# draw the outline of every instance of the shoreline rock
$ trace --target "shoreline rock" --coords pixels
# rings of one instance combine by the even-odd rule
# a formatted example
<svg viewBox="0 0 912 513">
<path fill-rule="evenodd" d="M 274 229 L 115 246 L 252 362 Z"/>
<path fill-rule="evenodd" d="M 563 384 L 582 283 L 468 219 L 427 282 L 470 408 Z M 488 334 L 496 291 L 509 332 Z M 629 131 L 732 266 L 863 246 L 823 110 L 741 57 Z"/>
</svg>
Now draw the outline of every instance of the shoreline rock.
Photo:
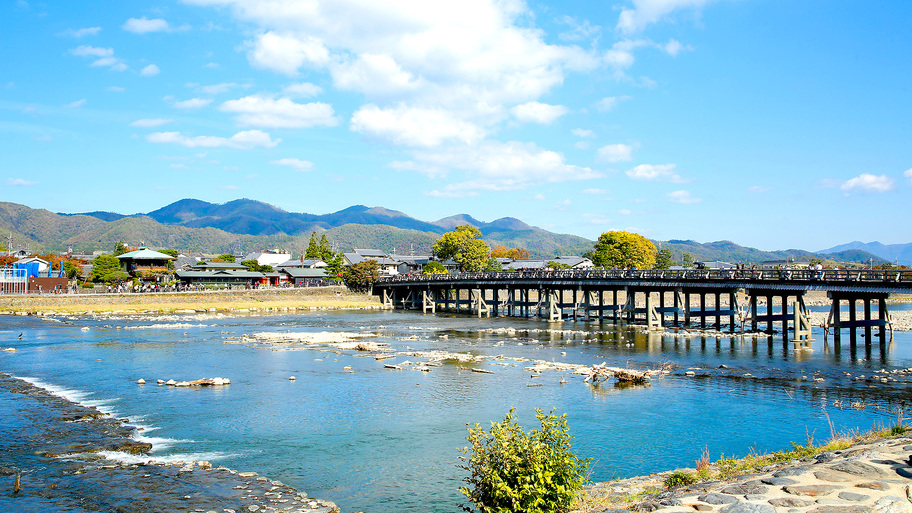
<svg viewBox="0 0 912 513">
<path fill-rule="evenodd" d="M 637 511 L 669 513 L 717 512 L 724 513 L 890 513 L 912 513 L 912 435 L 903 435 L 857 442 L 845 449 L 830 451 L 764 467 L 757 473 L 742 475 L 723 480 L 706 481 L 671 489 L 665 488 L 666 480 L 677 473 L 695 474 L 695 469 L 681 469 L 588 486 L 586 490 L 596 507 L 574 510 L 573 513 L 595 513 Z"/>
<path fill-rule="evenodd" d="M 20 425 L 16 439 L 6 438 L 0 446 L 5 454 L 2 475 L 21 475 L 21 490 L 14 496 L 0 495 L 0 510 L 46 510 L 78 503 L 91 510 L 148 512 L 167 511 L 285 511 L 293 513 L 339 513 L 340 509 L 332 502 L 315 499 L 285 484 L 260 476 L 255 472 L 239 472 L 222 466 L 215 468 L 207 461 L 168 462 L 136 459 L 148 457 L 152 444 L 135 440 L 136 428 L 91 407 L 77 404 L 9 374 L 0 372 L 0 394 L 15 398 L 19 411 Z M 105 451 L 124 454 L 121 460 L 106 458 Z M 35 441 L 40 442 L 42 449 L 36 453 Z"/>
</svg>

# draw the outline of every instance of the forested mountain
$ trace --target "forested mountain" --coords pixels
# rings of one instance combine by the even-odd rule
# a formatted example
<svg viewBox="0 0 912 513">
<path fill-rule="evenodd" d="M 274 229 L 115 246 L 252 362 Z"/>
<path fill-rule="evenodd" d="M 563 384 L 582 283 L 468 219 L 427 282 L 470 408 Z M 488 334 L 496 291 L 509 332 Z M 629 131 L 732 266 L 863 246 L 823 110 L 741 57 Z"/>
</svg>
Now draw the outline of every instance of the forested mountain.
<svg viewBox="0 0 912 513">
<path fill-rule="evenodd" d="M 14 246 L 27 247 L 33 252 L 47 253 L 71 250 L 79 253 L 111 249 L 118 240 L 135 247 L 141 244 L 156 248 L 171 248 L 186 252 L 217 254 L 230 252 L 238 254 L 270 248 L 282 248 L 299 255 L 307 246 L 311 232 L 325 233 L 337 251 L 349 251 L 355 248 L 371 248 L 404 255 L 428 255 L 439 235 L 465 223 L 478 227 L 487 244 L 528 249 L 532 258 L 579 255 L 592 250 L 594 241 L 573 235 L 551 233 L 508 216 L 486 224 L 466 214 L 452 216 L 433 222 L 420 221 L 400 212 L 380 207 L 353 206 L 332 214 L 318 215 L 288 212 L 265 203 L 244 199 L 221 204 L 215 204 L 193 199 L 184 199 L 147 214 L 125 215 L 107 212 L 93 212 L 82 214 L 58 214 L 13 203 L 0 202 L 0 232 L 13 234 Z M 797 249 L 766 251 L 742 246 L 730 241 L 700 243 L 690 240 L 654 241 L 658 247 L 670 249 L 676 261 L 689 252 L 695 261 L 721 260 L 736 263 L 754 263 L 772 260 L 790 260 L 807 261 L 813 258 L 825 258 L 840 262 L 881 263 L 885 260 L 864 250 L 838 247 L 818 253 Z M 844 246 L 866 245 L 856 242 Z"/>
<path fill-rule="evenodd" d="M 854 241 L 849 243 L 833 247 L 822 251 L 822 253 L 834 253 L 855 250 L 860 250 L 877 256 L 887 261 L 897 263 L 903 265 L 912 265 L 912 243 L 902 244 L 892 244 L 886 245 L 876 241 L 868 243 L 863 243 L 859 241 Z"/>
</svg>

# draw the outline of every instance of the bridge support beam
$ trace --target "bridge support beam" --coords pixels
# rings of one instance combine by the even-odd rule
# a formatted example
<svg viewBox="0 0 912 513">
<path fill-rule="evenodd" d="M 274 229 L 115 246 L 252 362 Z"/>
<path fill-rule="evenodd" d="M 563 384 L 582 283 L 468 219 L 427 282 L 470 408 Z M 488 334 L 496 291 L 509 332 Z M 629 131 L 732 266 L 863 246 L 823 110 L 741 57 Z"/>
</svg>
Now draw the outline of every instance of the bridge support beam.
<svg viewBox="0 0 912 513">
<path fill-rule="evenodd" d="M 855 346 L 857 335 L 857 328 L 865 328 L 865 346 L 870 345 L 872 341 L 872 327 L 879 327 L 878 338 L 882 347 L 886 345 L 886 331 L 889 327 L 891 339 L 893 330 L 886 304 L 888 293 L 835 292 L 829 292 L 827 297 L 831 299 L 831 309 L 825 327 L 825 335 L 832 327 L 835 343 L 839 344 L 841 340 L 841 328 L 848 328 L 850 332 L 850 345 Z M 842 319 L 841 305 L 844 300 L 848 304 L 849 316 L 848 321 Z M 864 319 L 857 320 L 856 306 L 858 301 L 862 301 Z M 876 319 L 872 318 L 871 301 L 876 301 L 878 305 L 878 315 Z"/>
</svg>

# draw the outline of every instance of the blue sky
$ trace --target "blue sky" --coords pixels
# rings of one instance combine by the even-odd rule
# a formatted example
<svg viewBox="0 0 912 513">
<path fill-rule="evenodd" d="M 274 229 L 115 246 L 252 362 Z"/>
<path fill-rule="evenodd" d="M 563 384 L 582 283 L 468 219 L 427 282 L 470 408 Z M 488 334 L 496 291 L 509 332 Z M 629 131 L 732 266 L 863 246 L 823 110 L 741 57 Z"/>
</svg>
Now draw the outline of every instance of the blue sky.
<svg viewBox="0 0 912 513">
<path fill-rule="evenodd" d="M 325 214 L 356 204 L 391 208 L 428 221 L 464 212 L 486 222 L 508 215 L 550 230 L 593 238 L 610 229 L 632 230 L 654 239 L 728 240 L 767 250 L 794 248 L 819 250 L 852 240 L 911 243 L 912 142 L 912 4 L 903 2 L 720 0 L 529 1 L 321 0 L 44 1 L 14 0 L 0 4 L 0 182 L 3 200 L 58 212 L 148 212 L 185 197 L 220 203 L 243 197 L 263 201 L 289 211 Z"/>
</svg>

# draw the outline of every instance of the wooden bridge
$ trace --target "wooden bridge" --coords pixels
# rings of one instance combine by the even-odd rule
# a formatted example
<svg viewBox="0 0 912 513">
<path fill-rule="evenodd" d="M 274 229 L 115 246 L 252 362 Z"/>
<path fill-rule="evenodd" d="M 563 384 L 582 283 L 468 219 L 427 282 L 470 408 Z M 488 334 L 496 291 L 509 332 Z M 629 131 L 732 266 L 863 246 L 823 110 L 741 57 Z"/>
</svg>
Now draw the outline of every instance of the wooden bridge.
<svg viewBox="0 0 912 513">
<path fill-rule="evenodd" d="M 691 326 L 696 322 L 705 330 L 708 318 L 713 320 L 715 329 L 721 330 L 724 317 L 731 332 L 750 330 L 756 332 L 762 323 L 767 333 L 772 334 L 776 323 L 780 323 L 783 340 L 787 341 L 790 329 L 795 343 L 811 342 L 811 327 L 804 298 L 808 291 L 826 291 L 832 305 L 825 327 L 825 334 L 832 328 L 835 342 L 839 343 L 842 329 L 850 329 L 851 343 L 855 343 L 857 329 L 863 328 L 867 343 L 871 342 L 872 328 L 878 327 L 881 344 L 885 342 L 887 329 L 893 330 L 885 300 L 892 294 L 912 294 L 912 271 L 842 270 L 739 270 L 608 270 L 530 271 L 433 275 L 411 274 L 380 278 L 372 290 L 389 307 L 421 310 L 426 313 L 445 311 L 485 316 L 500 315 L 542 318 L 553 322 L 571 318 L 578 320 L 610 320 L 616 323 L 645 323 L 649 330 L 662 329 L 669 322 L 674 326 Z M 842 304 L 848 305 L 848 319 L 842 319 Z M 862 302 L 863 317 L 858 320 L 856 308 Z M 872 303 L 877 306 L 877 315 L 873 316 Z"/>
</svg>

